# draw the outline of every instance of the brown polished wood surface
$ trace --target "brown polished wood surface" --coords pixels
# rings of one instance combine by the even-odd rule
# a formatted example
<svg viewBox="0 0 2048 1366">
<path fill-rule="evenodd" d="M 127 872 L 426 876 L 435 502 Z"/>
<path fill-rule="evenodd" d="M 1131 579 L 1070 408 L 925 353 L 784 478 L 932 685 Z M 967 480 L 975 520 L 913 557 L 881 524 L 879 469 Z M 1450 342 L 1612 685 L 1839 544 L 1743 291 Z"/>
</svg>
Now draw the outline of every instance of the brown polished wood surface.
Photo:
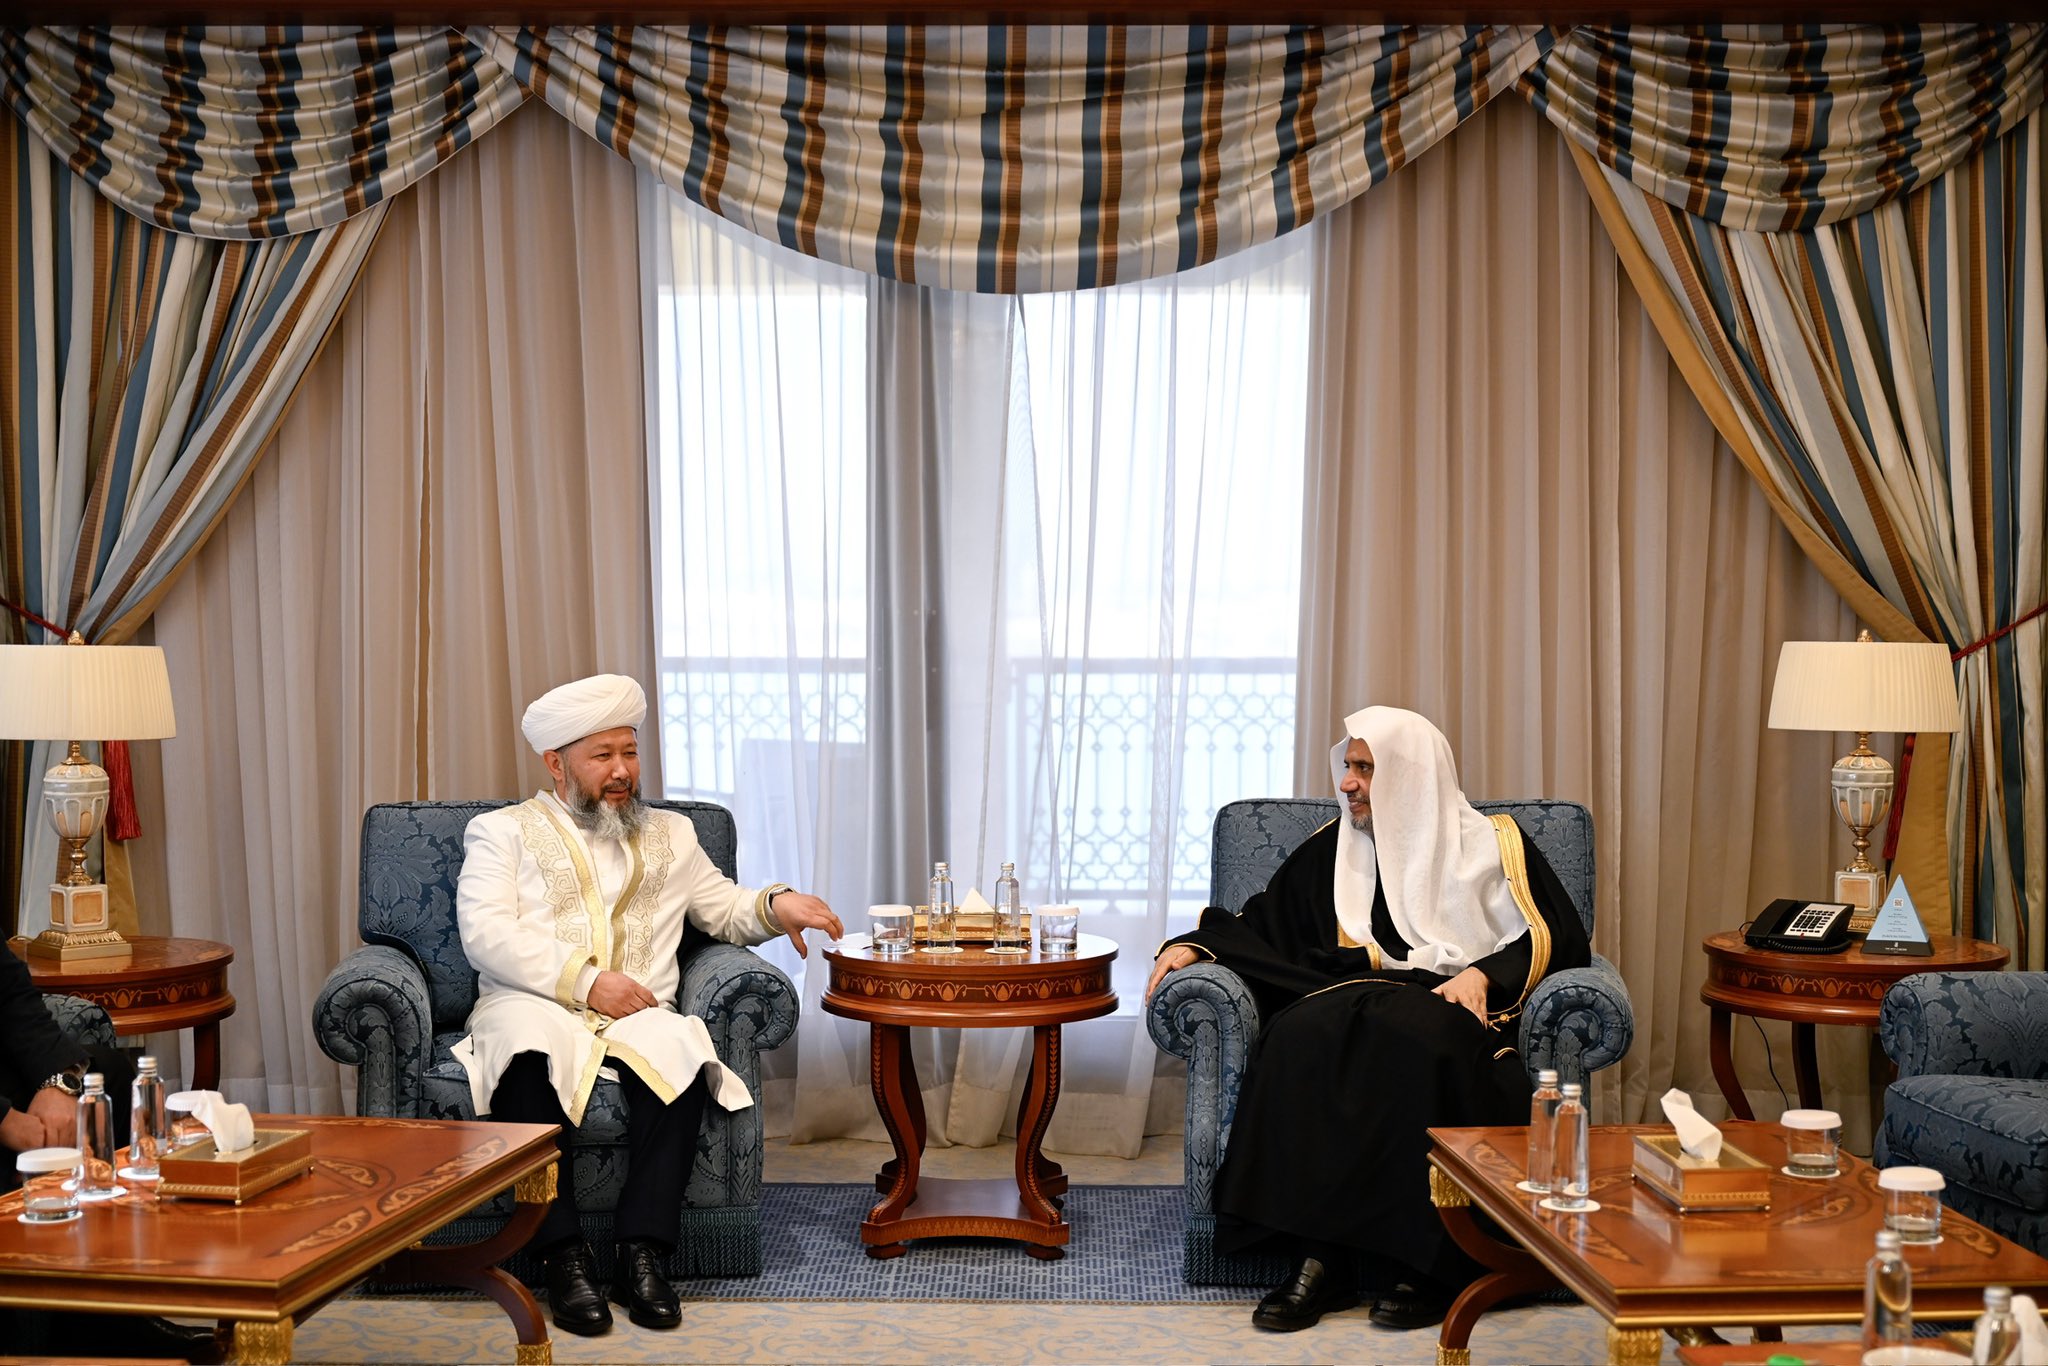
<svg viewBox="0 0 2048 1366">
<path fill-rule="evenodd" d="M 546 1208 L 525 1185 L 514 1218 L 492 1239 L 460 1247 L 413 1248 L 418 1241 L 516 1183 L 545 1179 L 557 1157 L 555 1125 L 279 1115 L 258 1117 L 259 1128 L 307 1128 L 312 1134 L 314 1169 L 243 1204 L 158 1197 L 147 1184 L 123 1182 L 130 1194 L 86 1209 L 81 1218 L 62 1225 L 30 1227 L 19 1222 L 21 1192 L 0 1198 L 0 1305 L 204 1317 L 236 1321 L 238 1345 L 246 1329 L 282 1336 L 288 1353 L 290 1325 L 375 1271 L 381 1279 L 429 1280 L 479 1289 L 508 1309 L 528 1356 L 546 1357 L 546 1325 L 530 1293 L 492 1265 L 520 1247 Z"/>
<path fill-rule="evenodd" d="M 1790 1022 L 1793 1026 L 1794 1066 L 1801 1106 L 1815 1109 L 1824 1103 L 1818 1073 L 1814 1026 L 1822 1024 L 1875 1028 L 1885 992 L 1901 978 L 1925 971 L 1996 971 L 2009 961 L 2009 951 L 1997 945 L 1965 937 L 1930 935 L 1931 957 L 1914 957 L 1864 953 L 1860 940 L 1841 953 L 1795 954 L 1750 948 L 1739 930 L 1708 935 L 1702 946 L 1707 958 L 1707 975 L 1699 994 L 1710 1009 L 1710 1060 L 1717 1082 L 1735 1117 L 1755 1118 L 1733 1065 L 1732 1015 L 1740 1014 Z"/>
<path fill-rule="evenodd" d="M 875 1177 L 881 1198 L 861 1225 L 860 1235 L 871 1258 L 900 1257 L 909 1238 L 976 1235 L 1020 1241 L 1032 1257 L 1057 1259 L 1070 1234 L 1058 1202 L 1068 1186 L 1064 1172 L 1040 1151 L 1061 1085 L 1061 1024 L 1111 1014 L 1117 1005 L 1110 975 L 1118 947 L 1106 938 L 1083 934 L 1074 956 L 1000 955 L 974 945 L 954 954 L 875 955 L 863 942 L 825 950 L 829 985 L 821 1003 L 826 1011 L 871 1025 L 871 1086 L 895 1154 Z M 1033 1057 L 1018 1115 L 1015 1182 L 919 1180 L 919 1169 L 928 1129 L 908 1035 L 912 1026 L 967 1027 L 1023 1026 L 1033 1028 Z"/>
<path fill-rule="evenodd" d="M 80 996 L 106 1008 L 117 1034 L 129 1036 L 191 1028 L 194 1032 L 194 1089 L 216 1089 L 219 1075 L 219 1022 L 234 1012 L 236 1003 L 227 986 L 227 969 L 235 954 L 231 945 L 199 939 L 131 936 L 130 955 L 60 962 L 27 954 L 27 938 L 10 938 L 8 946 L 28 964 L 34 985 L 43 992 Z"/>
<path fill-rule="evenodd" d="M 1860 1322 L 1866 1265 L 1884 1212 L 1875 1167 L 1843 1152 L 1843 1175 L 1827 1181 L 1780 1175 L 1785 1156 L 1782 1128 L 1773 1124 L 1731 1122 L 1723 1128 L 1729 1143 L 1773 1168 L 1769 1211 L 1680 1213 L 1631 1178 L 1632 1139 L 1637 1133 L 1667 1133 L 1662 1126 L 1599 1126 L 1592 1131 L 1592 1197 L 1602 1208 L 1586 1215 L 1539 1210 L 1536 1197 L 1513 1189 L 1525 1172 L 1525 1127 L 1430 1129 L 1434 1197 L 1452 1238 L 1490 1270 L 1454 1303 L 1440 1338 L 1440 1351 L 1464 1349 L 1477 1316 L 1503 1297 L 1560 1282 L 1601 1313 L 1618 1335 L 1683 1326 L 1744 1326 Z M 1969 1319 L 1982 1311 L 1982 1287 L 1996 1282 L 2036 1296 L 2048 1288 L 2048 1262 L 1950 1209 L 1943 1209 L 1941 1242 L 1904 1249 L 1912 1270 L 1915 1314 L 1934 1319 Z M 1511 1242 L 1488 1235 L 1473 1216 L 1474 1207 L 1488 1215 Z M 1448 1203 L 1435 1186 L 1447 1178 L 1471 1204 Z"/>
</svg>

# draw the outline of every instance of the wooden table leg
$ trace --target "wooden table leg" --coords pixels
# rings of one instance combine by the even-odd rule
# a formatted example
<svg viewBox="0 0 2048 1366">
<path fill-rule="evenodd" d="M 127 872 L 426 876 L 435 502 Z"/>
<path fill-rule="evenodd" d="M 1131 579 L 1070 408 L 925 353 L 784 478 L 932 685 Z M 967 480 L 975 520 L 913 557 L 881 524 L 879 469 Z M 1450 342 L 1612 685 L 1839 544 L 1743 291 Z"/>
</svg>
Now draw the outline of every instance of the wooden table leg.
<svg viewBox="0 0 2048 1366">
<path fill-rule="evenodd" d="M 871 1084 L 877 1106 L 895 1153 L 878 1178 L 878 1188 L 885 1177 L 889 1181 L 882 1200 L 872 1208 L 864 1224 L 865 1230 L 897 1221 L 915 1200 L 922 1151 L 926 1136 L 926 1121 L 907 1026 L 871 1023 Z M 901 1241 L 868 1245 L 868 1256 L 882 1260 L 903 1255 L 906 1247 Z"/>
<path fill-rule="evenodd" d="M 1063 1168 L 1040 1151 L 1036 1156 L 1037 1188 L 1058 1205 L 1061 1201 L 1068 1188 L 1068 1181 Z M 1031 1112 L 1035 1094 L 1028 1084 L 1021 1096 L 1016 1118 L 1015 1131 L 1020 1137 L 1030 1132 L 1032 1127 Z M 1036 1051 L 1034 1043 L 1034 1065 L 1036 1061 Z"/>
<path fill-rule="evenodd" d="M 373 1271 L 371 1280 L 384 1283 L 424 1281 L 475 1290 L 494 1300 L 507 1313 L 517 1333 L 516 1363 L 551 1363 L 552 1351 L 546 1320 L 530 1290 L 497 1264 L 527 1244 L 557 1194 L 558 1164 L 552 1164 L 514 1184 L 515 1208 L 506 1222 L 493 1236 L 474 1243 L 442 1246 L 417 1245 L 386 1260 Z"/>
<path fill-rule="evenodd" d="M 1655 1328 L 1637 1328 L 1625 1329 L 1610 1324 L 1607 1329 L 1608 1359 L 1610 1366 L 1652 1366 L 1661 1359 L 1663 1344 L 1663 1333 Z"/>
<path fill-rule="evenodd" d="M 1822 1094 L 1818 1073 L 1814 1024 L 1796 1022 L 1791 1025 L 1796 1083 L 1801 1107 L 1810 1109 L 1821 1108 Z"/>
<path fill-rule="evenodd" d="M 1732 1057 L 1731 1014 L 1727 1008 L 1713 1004 L 1710 1008 L 1710 1055 L 1713 1074 L 1734 1119 L 1753 1120 L 1754 1116 L 1735 1069 Z"/>
<path fill-rule="evenodd" d="M 220 1033 L 218 1020 L 199 1024 L 193 1027 L 194 1053 L 194 1071 L 193 1090 L 218 1090 L 220 1067 Z"/>
<path fill-rule="evenodd" d="M 1559 1282 L 1528 1250 L 1487 1234 L 1475 1220 L 1470 1195 L 1433 1163 L 1429 1169 L 1430 1197 L 1450 1237 L 1464 1251 L 1488 1270 L 1455 1298 L 1440 1330 L 1436 1358 L 1442 1366 L 1462 1366 L 1470 1360 L 1469 1338 L 1480 1316 L 1503 1299 L 1554 1288 Z"/>
<path fill-rule="evenodd" d="M 1016 1171 L 1020 1200 L 1024 1216 L 1053 1227 L 1064 1220 L 1059 1208 L 1053 1204 L 1045 1184 L 1047 1163 L 1041 1153 L 1042 1140 L 1057 1102 L 1060 1084 L 1061 1048 L 1059 1024 L 1035 1026 L 1033 1059 L 1019 1120 Z M 1026 1252 L 1039 1259 L 1052 1260 L 1065 1256 L 1062 1247 L 1026 1244 Z M 1058 1178 L 1064 1191 L 1064 1174 Z"/>
<path fill-rule="evenodd" d="M 294 1321 L 287 1318 L 274 1322 L 236 1321 L 233 1326 L 233 1336 L 229 1359 L 233 1366 L 283 1366 L 291 1360 Z"/>
</svg>

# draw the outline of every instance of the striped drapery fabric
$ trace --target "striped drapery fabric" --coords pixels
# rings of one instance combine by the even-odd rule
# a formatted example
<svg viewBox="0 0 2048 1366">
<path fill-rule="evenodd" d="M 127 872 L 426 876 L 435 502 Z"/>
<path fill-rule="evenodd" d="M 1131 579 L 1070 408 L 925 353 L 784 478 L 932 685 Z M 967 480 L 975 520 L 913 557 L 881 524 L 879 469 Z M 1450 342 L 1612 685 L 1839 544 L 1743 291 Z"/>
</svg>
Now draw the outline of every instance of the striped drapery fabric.
<svg viewBox="0 0 2048 1366">
<path fill-rule="evenodd" d="M 524 94 L 486 54 L 449 29 L 224 28 L 207 29 L 73 28 L 0 29 L 0 91 L 18 116 L 85 181 L 133 215 L 177 232 L 232 239 L 272 239 L 330 226 L 389 198 L 432 170 L 523 102 Z"/>
<path fill-rule="evenodd" d="M 172 577 L 226 511 L 345 300 L 383 220 L 381 203 L 330 228 L 269 242 L 217 241 L 165 231 L 122 210 L 73 173 L 17 120 L 0 116 L 0 414 L 0 595 L 99 644 L 120 643 L 146 620 Z M 31 882 L 54 866 L 54 836 L 34 796 L 52 756 L 39 744 L 31 756 L 16 748 L 0 781 L 0 821 L 23 838 L 0 840 L 7 855 L 28 851 L 16 874 Z M 33 644 L 46 636 L 7 613 L 0 639 Z M 46 900 L 22 887 L 17 906 L 39 908 Z"/>
<path fill-rule="evenodd" d="M 1640 247 L 1638 289 L 1667 295 L 1684 330 L 1671 347 L 1696 349 L 1720 393 L 1702 395 L 1739 425 L 1729 436 L 1783 513 L 1855 569 L 1901 623 L 1955 650 L 1964 729 L 1953 739 L 1947 811 L 1955 928 L 2009 946 L 2022 968 L 2048 967 L 2048 760 L 2041 743 L 2048 667 L 2048 617 L 2021 621 L 2048 599 L 2048 310 L 2043 293 L 2046 111 L 2041 111 L 1922 189 L 1850 219 L 1794 234 L 1736 232 L 1670 204 L 1603 166 L 1587 176 L 1610 224 Z"/>
<path fill-rule="evenodd" d="M 1801 230 L 1852 217 L 1935 179 L 2029 115 L 2041 101 L 2048 54 L 2048 24 L 1898 27 L 1840 26 L 1572 29 L 1522 79 L 1521 90 L 1568 138 L 1651 195 L 1728 228 L 1761 231 Z"/>
<path fill-rule="evenodd" d="M 836 263 L 889 278 L 956 290 L 1010 293 L 1088 288 L 1182 271 L 1290 230 L 1381 181 L 1511 84 L 1541 53 L 1548 34 L 1531 28 L 1159 28 L 1156 27 L 472 29 L 469 35 L 521 84 L 593 136 L 693 200 L 760 235 Z"/>
<path fill-rule="evenodd" d="M 73 175 L 15 120 L 1 118 L 0 166 L 11 208 L 0 228 L 0 325 L 9 328 L 0 385 L 0 582 L 6 596 L 96 643 L 115 643 L 132 632 L 159 588 L 220 516 L 336 316 L 382 220 L 381 204 L 330 229 L 265 243 L 217 241 L 164 231 L 125 213 Z"/>
</svg>

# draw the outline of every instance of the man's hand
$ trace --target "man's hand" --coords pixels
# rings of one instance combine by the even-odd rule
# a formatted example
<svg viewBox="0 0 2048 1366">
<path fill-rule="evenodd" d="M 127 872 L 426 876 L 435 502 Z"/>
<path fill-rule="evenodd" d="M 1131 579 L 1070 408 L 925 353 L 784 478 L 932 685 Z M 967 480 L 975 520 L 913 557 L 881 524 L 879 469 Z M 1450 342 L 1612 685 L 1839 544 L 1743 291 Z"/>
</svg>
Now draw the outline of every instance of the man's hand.
<svg viewBox="0 0 2048 1366">
<path fill-rule="evenodd" d="M 1155 960 L 1154 967 L 1145 989 L 1145 998 L 1148 1002 L 1153 992 L 1168 973 L 1193 964 L 1200 956 L 1190 945 L 1176 944 L 1163 949 Z"/>
<path fill-rule="evenodd" d="M 1486 1006 L 1488 979 L 1478 967 L 1468 967 L 1454 977 L 1433 989 L 1433 993 L 1470 1010 L 1483 1025 L 1487 1025 Z"/>
<path fill-rule="evenodd" d="M 4 1116 L 0 1116 L 0 1146 L 19 1153 L 50 1145 L 42 1121 L 38 1116 L 18 1107 L 10 1108 Z"/>
<path fill-rule="evenodd" d="M 612 1018 L 621 1018 L 658 1005 L 653 994 L 643 985 L 625 973 L 607 970 L 599 973 L 588 991 L 586 1002 L 591 1009 Z"/>
<path fill-rule="evenodd" d="M 60 1088 L 52 1086 L 40 1088 L 31 1100 L 28 1111 L 40 1121 L 43 1128 L 45 1146 L 71 1146 L 74 1142 L 78 1102 L 76 1098 Z"/>
<path fill-rule="evenodd" d="M 819 929 L 835 940 L 844 935 L 842 922 L 821 898 L 791 890 L 779 893 L 773 899 L 769 910 L 794 945 L 801 958 L 808 956 L 802 933 L 806 929 Z"/>
</svg>

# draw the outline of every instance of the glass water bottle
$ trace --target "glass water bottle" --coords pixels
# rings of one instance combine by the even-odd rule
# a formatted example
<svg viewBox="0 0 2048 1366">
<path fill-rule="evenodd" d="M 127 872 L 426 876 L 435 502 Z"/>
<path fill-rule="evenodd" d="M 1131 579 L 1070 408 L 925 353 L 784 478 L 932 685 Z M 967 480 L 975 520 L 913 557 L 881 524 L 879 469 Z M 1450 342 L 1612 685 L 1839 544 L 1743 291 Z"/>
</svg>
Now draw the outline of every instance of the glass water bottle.
<svg viewBox="0 0 2048 1366">
<path fill-rule="evenodd" d="M 1562 1098 L 1558 1073 L 1550 1068 L 1538 1072 L 1537 1086 L 1531 1100 L 1531 1113 L 1528 1131 L 1525 1177 L 1520 1189 L 1533 1194 L 1550 1194 L 1555 1188 L 1555 1124 L 1557 1111 Z"/>
<path fill-rule="evenodd" d="M 1001 874 L 996 884 L 992 952 L 999 954 L 1022 954 L 1026 952 L 1020 887 L 1013 863 L 1006 862 L 1001 865 Z"/>
<path fill-rule="evenodd" d="M 1554 1182 L 1552 1195 L 1543 1202 L 1545 1208 L 1567 1212 L 1583 1211 L 1594 1207 L 1590 1197 L 1589 1119 L 1580 1082 L 1563 1084 L 1553 1124 Z"/>
<path fill-rule="evenodd" d="M 1986 1287 L 1984 1294 L 1985 1312 L 1976 1320 L 1971 1357 L 1974 1366 L 2004 1366 L 2017 1361 L 2021 1335 L 2018 1323 L 2012 1311 L 2012 1292 L 2009 1287 L 1995 1285 Z"/>
<path fill-rule="evenodd" d="M 155 1056 L 144 1056 L 138 1059 L 136 1076 L 132 1087 L 131 1138 L 128 1163 L 121 1168 L 120 1175 L 125 1179 L 152 1181 L 159 1178 L 159 1158 L 169 1147 L 164 1085 Z"/>
<path fill-rule="evenodd" d="M 77 1178 L 77 1195 L 81 1202 L 109 1200 L 125 1192 L 114 1181 L 115 1151 L 111 1104 L 104 1090 L 104 1075 L 98 1072 L 89 1072 L 84 1075 L 83 1090 L 77 1101 L 77 1141 L 80 1155 Z"/>
<path fill-rule="evenodd" d="M 1863 1345 L 1866 1350 L 1909 1344 L 1913 1336 L 1911 1300 L 1911 1270 L 1904 1257 L 1899 1233 L 1886 1229 L 1876 1233 L 1874 1254 L 1867 1265 L 1864 1307 Z"/>
<path fill-rule="evenodd" d="M 954 899 L 953 882 L 947 862 L 935 862 L 929 886 L 927 910 L 927 928 L 925 952 L 948 954 L 960 952 L 956 943 L 956 924 L 957 904 Z"/>
</svg>

